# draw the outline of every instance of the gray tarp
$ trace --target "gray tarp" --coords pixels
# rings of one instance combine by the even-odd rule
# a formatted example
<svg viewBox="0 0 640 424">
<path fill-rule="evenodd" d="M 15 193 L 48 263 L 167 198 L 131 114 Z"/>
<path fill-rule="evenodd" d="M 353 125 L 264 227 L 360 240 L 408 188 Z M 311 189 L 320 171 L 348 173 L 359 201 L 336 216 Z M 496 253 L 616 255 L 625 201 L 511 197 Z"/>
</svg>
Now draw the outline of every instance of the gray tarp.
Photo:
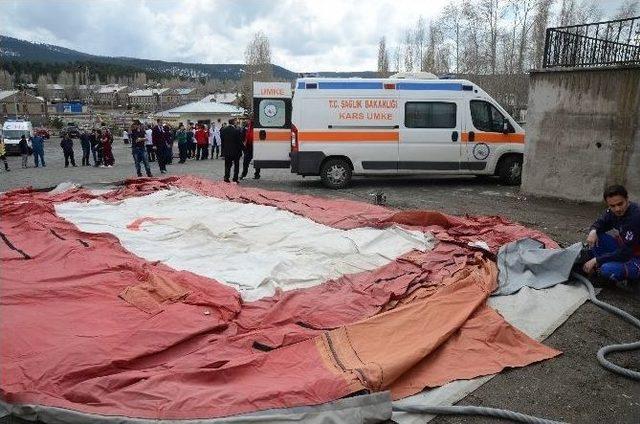
<svg viewBox="0 0 640 424">
<path fill-rule="evenodd" d="M 568 280 L 573 265 L 581 250 L 581 243 L 576 243 L 567 248 L 561 249 L 543 249 L 544 245 L 539 241 L 529 238 L 525 238 L 502 246 L 498 252 L 497 261 L 499 273 L 498 278 L 498 287 L 492 295 L 509 295 L 515 293 L 525 286 L 537 289 L 542 289 L 550 287 Z"/>
<path fill-rule="evenodd" d="M 0 417 L 7 414 L 21 417 L 30 421 L 40 420 L 49 423 L 81 424 L 90 423 L 117 424 L 127 423 L 138 424 L 225 424 L 248 423 L 271 424 L 291 422 L 301 422 L 313 424 L 352 423 L 370 424 L 386 422 L 392 417 L 390 392 L 380 392 L 341 399 L 337 401 L 315 406 L 268 410 L 225 418 L 214 419 L 166 420 L 137 419 L 128 417 L 87 414 L 67 409 L 37 405 L 12 405 L 0 401 Z"/>
</svg>

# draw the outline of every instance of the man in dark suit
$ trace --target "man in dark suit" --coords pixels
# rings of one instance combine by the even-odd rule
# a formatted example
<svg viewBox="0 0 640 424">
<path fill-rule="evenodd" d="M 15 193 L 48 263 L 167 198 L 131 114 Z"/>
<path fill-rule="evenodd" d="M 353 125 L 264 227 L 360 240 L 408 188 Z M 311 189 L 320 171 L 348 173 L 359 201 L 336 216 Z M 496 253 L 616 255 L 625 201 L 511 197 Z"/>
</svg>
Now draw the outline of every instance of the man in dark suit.
<svg viewBox="0 0 640 424">
<path fill-rule="evenodd" d="M 165 133 L 165 129 L 160 118 L 157 121 L 157 125 L 152 128 L 152 142 L 156 149 L 157 157 L 158 162 L 161 173 L 166 174 L 167 152 L 168 148 L 166 143 L 167 137 Z"/>
<path fill-rule="evenodd" d="M 238 182 L 239 170 L 239 162 L 243 149 L 243 143 L 240 132 L 235 125 L 235 119 L 230 119 L 228 124 L 221 132 L 221 152 L 225 160 L 225 172 L 224 181 L 229 182 L 230 173 L 232 165 L 234 166 L 233 182 Z"/>
</svg>

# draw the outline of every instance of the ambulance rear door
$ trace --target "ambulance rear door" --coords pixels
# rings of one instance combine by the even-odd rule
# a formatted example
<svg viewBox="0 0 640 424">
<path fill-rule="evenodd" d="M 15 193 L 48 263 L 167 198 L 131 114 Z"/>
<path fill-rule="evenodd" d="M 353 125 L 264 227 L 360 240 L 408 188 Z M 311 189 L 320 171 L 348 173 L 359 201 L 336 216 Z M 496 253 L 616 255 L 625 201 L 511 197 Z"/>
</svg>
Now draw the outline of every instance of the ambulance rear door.
<svg viewBox="0 0 640 424">
<path fill-rule="evenodd" d="M 253 136 L 254 168 L 258 169 L 269 168 L 290 168 L 290 163 L 291 137 L 292 89 L 290 83 L 274 82 L 254 82 L 253 89 Z"/>
</svg>

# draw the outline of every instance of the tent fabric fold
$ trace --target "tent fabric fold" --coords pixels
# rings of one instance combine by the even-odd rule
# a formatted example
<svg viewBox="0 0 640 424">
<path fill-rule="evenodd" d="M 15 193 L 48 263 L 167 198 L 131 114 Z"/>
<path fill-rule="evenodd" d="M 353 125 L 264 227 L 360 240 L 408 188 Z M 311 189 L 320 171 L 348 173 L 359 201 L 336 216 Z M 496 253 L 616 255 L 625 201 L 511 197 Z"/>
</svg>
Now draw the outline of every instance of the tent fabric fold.
<svg viewBox="0 0 640 424">
<path fill-rule="evenodd" d="M 83 414 L 169 420 L 208 419 L 275 409 L 320 405 L 357 393 L 387 391 L 396 399 L 455 380 L 472 378 L 550 358 L 560 353 L 533 340 L 508 323 L 485 303 L 497 283 L 497 267 L 490 257 L 467 245 L 471 242 L 485 242 L 494 254 L 503 244 L 529 236 L 552 248 L 557 246 L 549 237 L 498 217 L 454 217 L 430 211 L 399 211 L 364 203 L 261 190 L 187 176 L 127 181 L 121 188 L 97 193 L 77 187 L 46 193 L 22 189 L 0 195 L 2 282 L 0 289 L 0 400 L 7 405 L 35 405 L 39 408 L 61 408 Z M 157 199 L 170 191 L 190 194 L 178 199 L 206 204 L 211 200 L 250 207 L 267 215 L 281 210 L 309 223 L 352 234 L 374 234 L 365 241 L 369 247 L 388 239 L 397 244 L 393 255 L 384 254 L 384 260 L 352 262 L 358 269 L 334 267 L 324 277 L 256 298 L 247 298 L 217 275 L 206 275 L 194 256 L 195 266 L 178 269 L 166 261 L 148 259 L 127 249 L 123 234 L 140 244 L 164 230 L 180 238 L 179 216 L 159 216 L 148 210 L 128 211 L 133 219 L 99 222 L 95 230 L 83 230 L 81 224 L 56 212 L 70 206 L 85 208 L 128 205 L 132 199 Z M 199 249 L 206 250 L 211 242 L 218 247 L 226 238 L 209 231 Z M 436 243 L 407 244 L 406 234 L 420 234 Z M 215 214 L 209 224 L 215 228 Z"/>
</svg>

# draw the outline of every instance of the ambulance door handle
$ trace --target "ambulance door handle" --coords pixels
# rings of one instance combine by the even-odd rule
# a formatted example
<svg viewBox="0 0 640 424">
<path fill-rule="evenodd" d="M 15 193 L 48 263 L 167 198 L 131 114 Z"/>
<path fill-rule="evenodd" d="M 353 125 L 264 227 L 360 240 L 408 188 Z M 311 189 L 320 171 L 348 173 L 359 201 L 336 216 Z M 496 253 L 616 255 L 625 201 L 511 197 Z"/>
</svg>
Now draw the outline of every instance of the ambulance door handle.
<svg viewBox="0 0 640 424">
<path fill-rule="evenodd" d="M 264 130 L 260 130 L 259 133 L 259 140 L 261 140 L 262 141 L 266 139 L 266 131 Z"/>
<path fill-rule="evenodd" d="M 471 142 L 475 141 L 475 132 L 471 131 L 470 131 L 468 135 L 468 140 Z"/>
<path fill-rule="evenodd" d="M 453 131 L 451 137 L 452 142 L 457 142 L 458 140 L 458 133 L 457 131 Z"/>
</svg>

